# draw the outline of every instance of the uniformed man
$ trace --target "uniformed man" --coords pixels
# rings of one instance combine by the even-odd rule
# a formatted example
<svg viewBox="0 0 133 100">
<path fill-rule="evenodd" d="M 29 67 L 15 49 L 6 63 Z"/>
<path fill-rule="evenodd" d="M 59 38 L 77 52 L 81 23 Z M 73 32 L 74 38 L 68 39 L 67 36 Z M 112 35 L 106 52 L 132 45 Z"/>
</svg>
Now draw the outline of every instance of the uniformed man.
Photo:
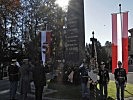
<svg viewBox="0 0 133 100">
<path fill-rule="evenodd" d="M 118 61 L 118 68 L 116 68 L 114 74 L 116 86 L 117 92 L 116 94 L 117 100 L 125 100 L 124 99 L 124 87 L 126 86 L 127 80 L 126 70 L 123 68 L 122 67 L 122 62 L 120 61 Z M 121 91 L 121 99 L 120 98 L 120 89 Z"/>
<path fill-rule="evenodd" d="M 8 72 L 10 84 L 10 100 L 16 100 L 15 97 L 16 97 L 16 93 L 19 79 L 19 68 L 16 64 L 16 59 L 12 59 L 12 63 L 11 64 L 8 68 Z"/>
<path fill-rule="evenodd" d="M 102 61 L 100 67 L 101 67 L 99 71 L 99 75 L 98 73 L 100 79 L 99 80 L 100 90 L 101 100 L 106 100 L 107 98 L 107 94 L 108 94 L 107 90 L 107 86 L 109 82 L 110 78 L 109 77 L 109 73 L 107 69 L 105 67 L 105 63 L 103 62 Z"/>
<path fill-rule="evenodd" d="M 82 94 L 82 98 L 85 99 L 89 97 L 87 97 L 89 92 L 87 85 L 88 79 L 88 72 L 87 67 L 84 60 L 83 59 L 83 63 L 80 65 L 79 70 L 81 78 L 81 82 Z"/>
</svg>

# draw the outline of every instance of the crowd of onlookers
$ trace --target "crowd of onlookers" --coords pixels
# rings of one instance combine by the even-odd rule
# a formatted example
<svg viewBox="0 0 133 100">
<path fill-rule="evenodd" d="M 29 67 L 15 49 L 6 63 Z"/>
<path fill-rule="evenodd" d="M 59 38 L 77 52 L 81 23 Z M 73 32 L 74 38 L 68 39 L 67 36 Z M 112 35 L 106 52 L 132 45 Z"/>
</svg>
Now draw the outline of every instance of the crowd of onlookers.
<svg viewBox="0 0 133 100">
<path fill-rule="evenodd" d="M 27 95 L 30 91 L 31 93 L 31 88 L 30 83 L 33 82 L 34 82 L 35 90 L 35 96 L 36 100 L 42 100 L 42 97 L 43 89 L 46 84 L 46 75 L 45 75 L 48 71 L 47 65 L 46 64 L 44 68 L 43 62 L 37 59 L 36 58 L 34 62 L 32 62 L 28 59 L 23 59 L 23 61 L 19 64 L 16 59 L 12 59 L 10 66 L 8 68 L 8 72 L 10 84 L 10 100 L 16 100 L 16 91 L 18 90 L 20 92 L 21 98 L 23 100 L 27 100 Z"/>
</svg>

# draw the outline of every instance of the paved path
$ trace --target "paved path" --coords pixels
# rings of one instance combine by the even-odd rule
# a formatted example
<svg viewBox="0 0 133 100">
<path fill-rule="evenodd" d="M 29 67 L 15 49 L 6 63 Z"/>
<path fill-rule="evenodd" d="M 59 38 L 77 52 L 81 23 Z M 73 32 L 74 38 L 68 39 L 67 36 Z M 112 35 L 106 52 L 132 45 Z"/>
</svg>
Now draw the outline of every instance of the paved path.
<svg viewBox="0 0 133 100">
<path fill-rule="evenodd" d="M 128 68 L 129 66 L 128 70 L 129 68 L 129 72 L 133 72 L 133 65 L 129 65 Z"/>
<path fill-rule="evenodd" d="M 9 94 L 10 90 L 9 92 L 9 86 L 10 88 L 8 78 L 4 78 L 4 80 L 0 80 L 0 100 L 9 100 Z M 50 89 L 49 89 L 44 89 L 43 98 L 43 100 L 58 100 L 55 98 L 46 97 L 47 94 L 50 94 L 58 91 Z M 35 99 L 34 90 L 33 88 L 31 92 L 31 93 L 28 94 L 28 99 L 26 100 L 34 100 Z M 21 100 L 22 97 L 21 97 L 19 92 L 17 91 L 16 99 L 17 98 L 19 100 Z"/>
<path fill-rule="evenodd" d="M 123 100 L 133 100 L 133 97 L 128 97 L 130 98 L 126 98 Z"/>
</svg>

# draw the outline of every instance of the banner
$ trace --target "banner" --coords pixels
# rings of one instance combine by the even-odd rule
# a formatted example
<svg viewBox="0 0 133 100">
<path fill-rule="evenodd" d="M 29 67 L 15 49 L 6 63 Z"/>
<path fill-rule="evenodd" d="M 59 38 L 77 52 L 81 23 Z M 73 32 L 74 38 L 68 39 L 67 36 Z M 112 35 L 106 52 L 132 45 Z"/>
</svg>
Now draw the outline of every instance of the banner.
<svg viewBox="0 0 133 100">
<path fill-rule="evenodd" d="M 41 34 L 41 53 L 43 64 L 47 63 L 45 62 L 48 61 L 51 57 L 51 41 L 52 43 L 51 38 L 51 32 L 47 31 L 42 31 Z"/>
<path fill-rule="evenodd" d="M 51 49 L 52 39 L 51 32 L 49 31 L 47 32 L 46 33 L 46 42 L 48 43 L 47 54 L 46 53 L 47 57 L 47 59 L 48 61 L 50 57 L 51 59 Z"/>
<path fill-rule="evenodd" d="M 46 58 L 46 53 L 45 55 L 46 50 L 45 46 L 44 48 L 46 41 L 46 31 L 42 31 L 41 34 L 41 55 L 43 63 L 44 64 L 45 64 Z"/>
<path fill-rule="evenodd" d="M 124 12 L 123 15 L 123 22 L 122 27 L 123 25 L 122 38 L 122 55 L 123 59 L 122 57 L 123 64 L 123 66 L 126 70 L 126 73 L 128 73 L 128 12 Z"/>
<path fill-rule="evenodd" d="M 123 67 L 127 70 L 125 71 L 128 72 L 128 12 L 124 12 L 122 13 L 118 13 L 112 14 L 112 73 L 114 73 L 115 68 L 119 67 L 117 66 L 117 62 L 120 61 L 123 63 Z"/>
</svg>

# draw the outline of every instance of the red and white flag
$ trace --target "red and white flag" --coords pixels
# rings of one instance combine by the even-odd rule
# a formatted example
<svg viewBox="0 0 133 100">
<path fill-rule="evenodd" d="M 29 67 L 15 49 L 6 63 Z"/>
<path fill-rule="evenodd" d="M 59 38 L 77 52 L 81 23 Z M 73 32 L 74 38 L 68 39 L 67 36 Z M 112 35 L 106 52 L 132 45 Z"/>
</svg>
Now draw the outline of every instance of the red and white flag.
<svg viewBox="0 0 133 100">
<path fill-rule="evenodd" d="M 51 57 L 50 53 L 51 55 L 51 47 L 50 49 L 51 45 L 51 32 L 47 31 L 42 31 L 41 34 L 41 54 L 43 63 L 45 64 L 45 62 Z"/>
<path fill-rule="evenodd" d="M 121 13 L 116 13 L 112 14 L 112 72 L 113 74 L 116 67 L 117 69 L 117 62 L 120 61 L 123 63 L 123 68 L 127 69 L 126 70 L 127 73 L 128 71 L 128 12 L 125 12 Z"/>
<path fill-rule="evenodd" d="M 45 64 L 46 58 L 46 53 L 45 55 L 46 49 L 44 46 L 46 42 L 46 31 L 42 31 L 41 34 L 41 55 L 43 63 L 44 64 Z"/>
</svg>

